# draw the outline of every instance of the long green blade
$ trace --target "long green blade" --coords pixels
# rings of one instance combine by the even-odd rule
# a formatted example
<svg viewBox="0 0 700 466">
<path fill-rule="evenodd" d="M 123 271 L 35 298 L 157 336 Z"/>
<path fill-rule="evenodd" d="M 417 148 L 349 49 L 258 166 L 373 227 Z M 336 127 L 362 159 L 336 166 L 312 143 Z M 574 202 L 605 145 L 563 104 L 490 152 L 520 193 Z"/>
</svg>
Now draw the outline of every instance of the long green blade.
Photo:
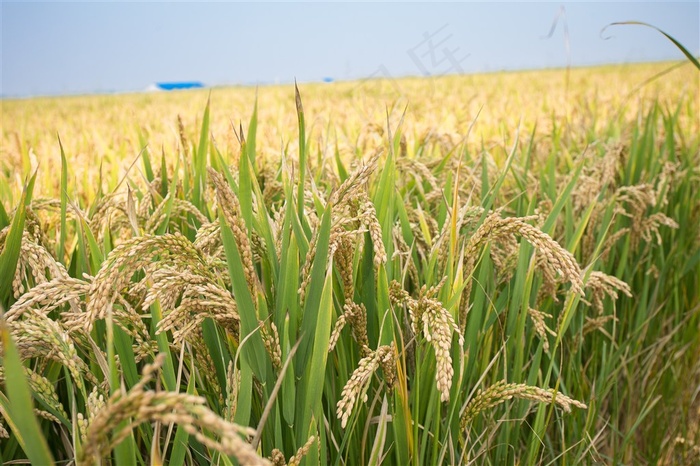
<svg viewBox="0 0 700 466">
<path fill-rule="evenodd" d="M 61 158 L 60 203 L 60 238 L 58 246 L 58 260 L 62 262 L 65 260 L 65 248 L 67 228 L 66 224 L 67 204 L 67 163 L 63 146 L 59 136 L 58 140 L 60 148 Z"/>
<path fill-rule="evenodd" d="M 5 387 L 9 401 L 8 409 L 11 420 L 17 429 L 16 433 L 31 464 L 40 465 L 53 465 L 54 461 L 45 438 L 42 433 L 34 413 L 31 391 L 25 376 L 23 365 L 6 323 L 3 317 L 0 321 L 0 334 L 2 341 L 3 355 L 3 366 L 5 373 Z M 0 312 L 4 313 L 0 305 Z"/>
<path fill-rule="evenodd" d="M 247 360 L 259 380 L 265 380 L 267 355 L 258 328 L 258 319 L 254 302 L 247 284 L 238 246 L 231 230 L 222 216 L 220 216 L 221 233 L 234 295 L 240 316 L 240 333 L 243 337 L 250 335 L 250 338 L 243 349 L 242 354 Z"/>
<path fill-rule="evenodd" d="M 8 307 L 11 296 L 12 281 L 14 277 L 20 253 L 25 221 L 26 207 L 30 204 L 36 176 L 36 171 L 27 184 L 24 189 L 17 209 L 12 221 L 9 232 L 5 240 L 5 245 L 0 258 L 0 303 Z"/>
<path fill-rule="evenodd" d="M 696 57 L 682 44 L 676 39 L 672 36 L 659 28 L 651 24 L 643 22 L 637 21 L 624 21 L 620 22 L 614 22 L 609 24 L 602 29 L 601 34 L 608 28 L 612 26 L 623 25 L 638 25 L 647 27 L 655 30 L 662 34 L 674 44 L 699 71 L 700 69 L 700 63 Z"/>
<path fill-rule="evenodd" d="M 327 268 L 320 301 L 318 308 L 310 360 L 306 369 L 305 380 L 302 384 L 304 396 L 304 409 L 300 410 L 302 414 L 302 421 L 299 426 L 302 438 L 306 438 L 313 434 L 311 422 L 312 418 L 322 418 L 323 414 L 322 407 L 322 398 L 323 394 L 331 326 L 331 320 L 333 313 L 332 286 L 332 268 L 330 264 Z"/>
<path fill-rule="evenodd" d="M 206 164 L 208 147 L 209 133 L 210 105 L 210 99 L 208 99 L 205 110 L 200 131 L 200 138 L 195 155 L 193 167 L 194 185 L 194 190 L 192 202 L 201 210 L 203 210 L 203 191 L 206 185 Z"/>
<path fill-rule="evenodd" d="M 319 316 L 319 309 L 326 280 L 329 242 L 331 222 L 331 209 L 329 205 L 323 215 L 317 241 L 315 257 L 311 270 L 311 277 L 304 305 L 304 312 L 300 329 L 301 341 L 296 359 L 295 370 L 298 376 L 303 373 L 313 348 L 313 335 L 315 335 Z"/>
<path fill-rule="evenodd" d="M 299 90 L 295 81 L 295 95 L 297 115 L 298 116 L 299 134 L 298 138 L 299 142 L 299 183 L 297 189 L 297 213 L 300 222 L 304 223 L 304 195 L 307 157 L 306 150 L 306 145 L 305 122 L 303 106 Z"/>
</svg>

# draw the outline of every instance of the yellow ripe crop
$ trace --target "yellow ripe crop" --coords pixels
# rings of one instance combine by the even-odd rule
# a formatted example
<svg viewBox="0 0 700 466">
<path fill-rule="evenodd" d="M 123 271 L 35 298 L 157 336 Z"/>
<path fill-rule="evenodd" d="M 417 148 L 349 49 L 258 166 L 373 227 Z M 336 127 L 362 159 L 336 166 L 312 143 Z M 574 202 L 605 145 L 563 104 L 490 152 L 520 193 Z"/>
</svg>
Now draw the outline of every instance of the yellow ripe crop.
<svg viewBox="0 0 700 466">
<path fill-rule="evenodd" d="M 349 163 L 355 156 L 368 153 L 385 142 L 386 114 L 394 128 L 405 112 L 401 127 L 409 149 L 428 140 L 437 142 L 445 150 L 459 145 L 473 124 L 468 141 L 470 148 L 508 148 L 518 130 L 521 138 L 534 132 L 537 153 L 549 150 L 554 134 L 568 142 L 567 147 L 581 149 L 592 135 L 620 131 L 625 122 L 632 121 L 656 103 L 664 107 L 684 101 L 679 123 L 693 133 L 700 132 L 697 72 L 687 63 L 658 79 L 645 83 L 674 64 L 662 63 L 575 69 L 495 73 L 425 79 L 376 80 L 302 85 L 310 148 L 331 157 L 336 148 Z M 174 166 L 176 154 L 189 150 L 181 147 L 176 118 L 181 117 L 189 140 L 197 142 L 202 109 L 210 92 L 212 104 L 211 134 L 219 151 L 235 163 L 240 145 L 233 131 L 243 122 L 244 133 L 257 96 L 258 104 L 257 154 L 261 164 L 279 162 L 283 147 L 293 154 L 296 149 L 297 125 L 293 89 L 289 86 L 271 86 L 257 88 L 215 88 L 210 91 L 46 98 L 3 102 L 0 178 L 8 183 L 15 201 L 26 177 L 34 167 L 40 166 L 37 195 L 55 198 L 59 191 L 60 158 L 56 135 L 60 136 L 71 162 L 72 180 L 78 193 L 91 199 L 98 187 L 98 168 L 102 166 L 103 190 L 114 188 L 146 143 L 155 161 L 165 152 L 167 165 Z M 0 190 L 0 198 L 9 203 L 9 194 Z M 505 154 L 497 150 L 493 155 L 502 159 Z"/>
</svg>

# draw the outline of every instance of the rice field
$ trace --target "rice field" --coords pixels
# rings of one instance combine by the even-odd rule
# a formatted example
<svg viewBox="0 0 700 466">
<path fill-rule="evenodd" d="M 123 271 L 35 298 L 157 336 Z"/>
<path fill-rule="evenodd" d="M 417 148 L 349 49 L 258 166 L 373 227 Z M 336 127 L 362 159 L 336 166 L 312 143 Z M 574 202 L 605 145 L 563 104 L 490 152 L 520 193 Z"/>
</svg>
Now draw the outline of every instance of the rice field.
<svg viewBox="0 0 700 466">
<path fill-rule="evenodd" d="M 700 456 L 700 82 L 693 64 L 660 63 L 572 69 L 260 87 L 219 88 L 203 91 L 3 100 L 0 157 L 0 356 L 0 460 L 8 464 L 195 465 L 698 464 Z"/>
</svg>

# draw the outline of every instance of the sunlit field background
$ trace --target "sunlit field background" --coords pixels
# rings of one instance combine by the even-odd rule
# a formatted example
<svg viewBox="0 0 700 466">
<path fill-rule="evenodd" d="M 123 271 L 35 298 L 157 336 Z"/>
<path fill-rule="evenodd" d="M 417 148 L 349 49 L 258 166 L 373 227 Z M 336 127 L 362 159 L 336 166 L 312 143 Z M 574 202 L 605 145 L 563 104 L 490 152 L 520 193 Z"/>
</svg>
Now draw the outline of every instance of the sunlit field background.
<svg viewBox="0 0 700 466">
<path fill-rule="evenodd" d="M 0 414 L 0 460 L 66 464 L 422 464 L 696 464 L 700 459 L 700 91 L 698 70 L 690 63 L 657 63 L 554 70 L 311 84 L 247 87 L 178 92 L 2 100 L 0 161 L 0 308 L 4 309 Z"/>
<path fill-rule="evenodd" d="M 440 139 L 453 145 L 464 141 L 477 157 L 484 148 L 496 159 L 509 149 L 519 132 L 523 144 L 533 135 L 538 153 L 549 155 L 552 145 L 562 142 L 555 150 L 568 156 L 581 152 L 587 143 L 605 143 L 629 130 L 657 103 L 665 109 L 679 107 L 679 123 L 691 134 L 698 132 L 697 104 L 698 76 L 690 62 L 650 83 L 644 83 L 672 67 L 674 63 L 625 65 L 578 69 L 491 73 L 478 75 L 436 77 L 428 79 L 386 79 L 302 85 L 309 141 L 315 151 L 331 157 L 336 148 L 349 163 L 385 141 L 386 111 L 395 126 L 406 108 L 402 131 L 413 153 L 426 139 Z M 13 199 L 3 192 L 3 202 L 14 203 L 31 168 L 41 164 L 37 194 L 51 196 L 58 195 L 60 158 L 56 136 L 60 136 L 71 161 L 71 182 L 79 194 L 91 197 L 97 188 L 98 166 L 103 165 L 106 189 L 113 187 L 146 144 L 157 159 L 164 150 L 168 165 L 174 165 L 180 145 L 177 117 L 181 117 L 187 137 L 197 138 L 207 97 L 211 92 L 211 135 L 222 154 L 236 161 L 240 147 L 231 127 L 249 121 L 257 94 L 258 102 L 258 151 L 273 164 L 280 161 L 282 150 L 297 151 L 297 120 L 292 86 L 267 86 L 256 89 L 248 87 L 179 92 L 4 100 L 2 108 L 2 175 L 8 177 Z M 471 136 L 466 139 L 467 131 L 473 125 Z"/>
</svg>

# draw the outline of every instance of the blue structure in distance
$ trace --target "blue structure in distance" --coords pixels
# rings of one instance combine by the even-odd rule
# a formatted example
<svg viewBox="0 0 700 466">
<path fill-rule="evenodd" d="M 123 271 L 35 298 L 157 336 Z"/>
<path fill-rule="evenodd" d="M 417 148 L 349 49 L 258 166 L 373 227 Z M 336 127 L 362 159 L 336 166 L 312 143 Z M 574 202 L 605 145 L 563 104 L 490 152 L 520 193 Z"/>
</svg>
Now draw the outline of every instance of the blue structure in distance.
<svg viewBox="0 0 700 466">
<path fill-rule="evenodd" d="M 169 91 L 174 90 L 197 89 L 205 87 L 203 83 L 198 81 L 191 81 L 187 82 L 159 82 L 154 84 L 158 89 L 163 90 Z"/>
</svg>

